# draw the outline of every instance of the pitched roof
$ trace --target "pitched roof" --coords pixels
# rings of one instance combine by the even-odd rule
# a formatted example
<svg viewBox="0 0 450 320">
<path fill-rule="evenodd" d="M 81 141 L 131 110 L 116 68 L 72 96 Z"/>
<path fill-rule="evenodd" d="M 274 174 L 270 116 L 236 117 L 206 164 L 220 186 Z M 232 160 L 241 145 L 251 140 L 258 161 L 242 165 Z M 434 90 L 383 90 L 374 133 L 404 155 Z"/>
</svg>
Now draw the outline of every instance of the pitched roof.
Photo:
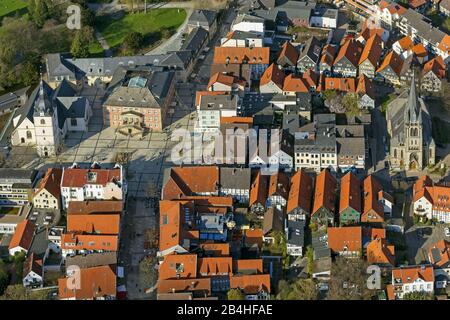
<svg viewBox="0 0 450 320">
<path fill-rule="evenodd" d="M 165 280 L 159 279 L 157 284 L 157 288 L 158 294 L 166 293 L 183 292 L 198 292 L 207 296 L 211 295 L 211 278 L 197 278 L 193 279 L 166 279 Z"/>
<path fill-rule="evenodd" d="M 97 251 L 101 250 L 106 251 L 118 251 L 118 235 L 87 234 L 69 233 L 64 233 L 61 238 L 61 248 L 65 249 L 74 250 L 93 250 Z"/>
<path fill-rule="evenodd" d="M 404 63 L 400 56 L 394 51 L 392 49 L 385 57 L 382 63 L 378 69 L 376 71 L 377 73 L 381 72 L 390 66 L 395 74 L 400 77 L 403 66 Z"/>
<path fill-rule="evenodd" d="M 289 213 L 295 209 L 300 208 L 306 212 L 306 213 L 311 214 L 311 210 L 313 189 L 313 179 L 302 169 L 295 173 L 291 179 L 291 182 L 289 191 L 289 195 L 286 212 Z"/>
<path fill-rule="evenodd" d="M 363 95 L 367 94 L 370 98 L 374 99 L 376 98 L 375 94 L 375 90 L 373 82 L 364 74 L 360 74 L 358 78 L 357 88 L 356 89 L 356 93 Z"/>
<path fill-rule="evenodd" d="M 231 117 L 221 117 L 220 119 L 220 123 L 223 124 L 247 124 L 252 125 L 253 123 L 253 118 L 251 117 L 247 117 L 233 116 Z"/>
<path fill-rule="evenodd" d="M 334 90 L 338 91 L 345 92 L 355 93 L 356 89 L 356 79 L 354 78 L 332 78 L 328 77 L 323 79 L 323 86 L 321 86 L 320 91 L 330 90 Z"/>
<path fill-rule="evenodd" d="M 214 73 L 216 74 L 212 75 L 210 79 L 207 87 L 209 88 L 216 83 L 220 83 L 226 85 L 231 86 L 233 85 L 235 81 L 235 77 L 231 76 L 221 73 Z"/>
<path fill-rule="evenodd" d="M 319 59 L 321 51 L 321 44 L 319 40 L 316 37 L 312 36 L 306 41 L 304 46 L 301 51 L 298 59 L 301 60 L 305 57 L 307 56 L 308 57 L 313 61 L 317 63 Z"/>
<path fill-rule="evenodd" d="M 263 240 L 263 230 L 261 229 L 246 229 L 244 235 L 245 233 L 245 245 L 248 247 L 252 247 L 257 246 L 259 250 L 260 249 L 262 248 Z"/>
<path fill-rule="evenodd" d="M 417 43 L 419 44 L 414 45 L 412 49 L 413 53 L 418 57 L 424 57 L 428 56 L 428 52 L 424 45 L 421 43 Z"/>
<path fill-rule="evenodd" d="M 439 42 L 438 49 L 445 53 L 449 53 L 450 51 L 450 35 L 446 34 L 445 34 L 441 41 Z"/>
<path fill-rule="evenodd" d="M 79 188 L 84 186 L 87 184 L 96 185 L 100 185 L 104 186 L 110 182 L 119 182 L 122 178 L 120 169 L 97 169 L 67 168 L 63 168 L 63 176 L 62 180 L 61 187 L 77 187 Z"/>
<path fill-rule="evenodd" d="M 43 270 L 42 265 L 43 261 L 42 260 L 38 260 L 37 256 L 32 252 L 33 253 L 29 254 L 23 265 L 23 277 L 25 277 L 32 271 L 42 277 L 43 275 Z"/>
<path fill-rule="evenodd" d="M 413 48 L 414 44 L 410 37 L 408 36 L 404 36 L 404 37 L 397 41 L 400 47 L 403 51 L 407 50 L 411 50 Z"/>
<path fill-rule="evenodd" d="M 368 215 L 374 213 L 378 216 L 375 220 L 383 220 L 384 216 L 384 209 L 378 197 L 379 191 L 382 191 L 382 187 L 378 180 L 372 175 L 370 175 L 364 179 L 364 204 L 363 209 L 362 220 L 366 220 Z"/>
<path fill-rule="evenodd" d="M 362 52 L 361 56 L 359 60 L 359 64 L 360 64 L 367 60 L 370 62 L 372 66 L 376 68 L 381 57 L 382 53 L 382 39 L 376 34 L 369 38 L 369 39 L 366 43 Z"/>
<path fill-rule="evenodd" d="M 245 63 L 250 64 L 269 64 L 270 52 L 270 47 L 216 47 L 214 53 L 214 57 L 213 64 L 241 64 Z"/>
<path fill-rule="evenodd" d="M 204 250 L 206 254 L 216 256 L 228 256 L 230 253 L 230 244 L 228 243 L 223 243 L 205 242 L 207 243 L 202 243 L 198 246 L 203 250 Z"/>
<path fill-rule="evenodd" d="M 335 210 L 335 204 L 336 196 L 335 192 L 337 187 L 337 183 L 336 179 L 332 175 L 329 170 L 325 169 L 316 177 L 316 185 L 315 189 L 313 210 L 312 214 L 315 214 L 321 207 L 325 207 L 332 212 L 336 211 Z"/>
<path fill-rule="evenodd" d="M 422 6 L 427 4 L 427 0 L 408 0 L 408 4 L 410 8 L 416 9 Z"/>
<path fill-rule="evenodd" d="M 204 193 L 208 192 L 212 193 L 217 192 L 219 181 L 219 168 L 216 166 L 198 166 L 194 167 L 171 167 L 169 179 L 163 188 L 163 199 L 174 199 L 194 195 L 198 193 Z"/>
<path fill-rule="evenodd" d="M 242 289 L 245 294 L 256 294 L 262 290 L 269 293 L 271 292 L 270 281 L 270 274 L 258 274 L 256 275 L 234 275 L 230 277 L 230 288 L 237 288 Z"/>
<path fill-rule="evenodd" d="M 67 215 L 67 232 L 83 232 L 91 234 L 118 235 L 120 228 L 120 220 L 121 216 L 118 214 L 89 214 L 87 215 L 74 214 L 70 215 Z"/>
<path fill-rule="evenodd" d="M 272 82 L 280 88 L 280 89 L 283 88 L 284 78 L 285 80 L 285 75 L 283 71 L 280 66 L 279 66 L 274 63 L 272 63 L 264 72 L 261 76 L 260 81 L 260 86 L 262 86 Z"/>
<path fill-rule="evenodd" d="M 164 261 L 159 265 L 159 279 L 163 280 L 167 279 L 186 278 L 197 278 L 197 254 L 172 254 L 164 257 Z"/>
<path fill-rule="evenodd" d="M 233 270 L 232 257 L 208 257 L 204 258 L 198 258 L 198 273 L 203 276 L 227 275 L 232 274 Z"/>
<path fill-rule="evenodd" d="M 62 174 L 62 170 L 58 168 L 49 168 L 40 183 L 35 193 L 35 195 L 36 195 L 44 189 L 48 191 L 51 194 L 57 199 L 59 200 L 60 199 L 61 191 L 60 186 Z"/>
<path fill-rule="evenodd" d="M 445 240 L 446 239 L 442 239 L 430 247 L 428 251 L 429 259 L 431 263 L 438 267 L 441 267 L 446 268 L 450 267 L 450 242 Z"/>
<path fill-rule="evenodd" d="M 361 187 L 359 179 L 349 171 L 341 180 L 340 204 L 339 209 L 339 213 L 348 208 L 349 207 L 357 211 L 357 212 L 361 212 Z"/>
<path fill-rule="evenodd" d="M 309 92 L 309 87 L 305 79 L 304 78 L 296 77 L 295 78 L 293 74 L 289 74 L 289 75 L 285 77 L 283 85 L 283 91 L 288 92 L 302 92 L 306 93 Z"/>
<path fill-rule="evenodd" d="M 256 203 L 261 203 L 264 207 L 268 196 L 268 178 L 267 176 L 262 174 L 260 170 L 259 169 L 256 176 L 251 186 L 250 193 L 249 205 L 251 206 Z"/>
<path fill-rule="evenodd" d="M 424 65 L 422 74 L 425 75 L 429 72 L 431 71 L 432 72 L 441 79 L 445 77 L 445 70 L 446 72 L 445 64 L 442 58 L 443 57 L 437 56 L 429 61 Z"/>
<path fill-rule="evenodd" d="M 84 201 L 70 201 L 67 211 L 67 216 L 74 215 L 80 215 L 103 214 L 118 214 L 122 213 L 123 204 L 121 200 L 101 200 L 91 201 L 88 200 Z"/>
<path fill-rule="evenodd" d="M 360 43 L 353 39 L 347 39 L 341 47 L 334 61 L 334 65 L 335 64 L 345 57 L 346 57 L 351 64 L 356 67 L 359 65 L 360 57 L 363 49 Z"/>
<path fill-rule="evenodd" d="M 267 235 L 273 231 L 283 231 L 284 225 L 284 216 L 283 211 L 280 210 L 274 207 L 269 207 L 264 214 L 263 225 L 263 229 L 264 235 Z"/>
<path fill-rule="evenodd" d="M 406 284 L 415 282 L 417 279 L 421 279 L 427 282 L 434 282 L 434 278 L 433 267 L 430 265 L 422 265 L 418 266 L 413 266 L 396 268 L 392 269 L 392 274 L 393 284 L 399 283 Z"/>
<path fill-rule="evenodd" d="M 385 31 L 385 29 L 381 28 L 374 28 L 367 23 L 365 23 L 359 35 L 359 37 L 362 37 L 367 41 L 372 37 L 377 34 L 382 40 L 382 36 Z M 366 22 L 368 21 L 367 19 Z"/>
<path fill-rule="evenodd" d="M 26 250 L 30 248 L 33 238 L 36 227 L 33 221 L 28 220 L 24 220 L 17 224 L 15 232 L 11 239 L 9 246 L 9 249 L 14 249 L 12 248 L 20 247 Z"/>
<path fill-rule="evenodd" d="M 160 212 L 160 221 L 159 244 L 159 250 L 162 251 L 166 250 L 181 244 L 183 240 L 182 229 L 183 231 L 184 220 L 181 214 L 183 207 L 186 203 L 185 201 L 174 201 L 164 200 L 159 202 Z M 190 206 L 186 206 L 187 211 Z M 191 207 L 192 211 L 193 211 L 192 205 Z"/>
<path fill-rule="evenodd" d="M 325 45 L 322 51 L 320 62 L 321 63 L 328 64 L 326 65 L 332 66 L 334 62 L 334 57 L 335 57 L 338 50 L 337 51 L 337 47 L 330 44 L 326 44 L 328 45 Z"/>
<path fill-rule="evenodd" d="M 279 171 L 275 174 L 270 175 L 269 181 L 268 196 L 270 197 L 274 195 L 278 195 L 284 198 L 284 199 L 288 199 L 289 191 L 289 179 L 287 175 L 283 172 Z"/>
<path fill-rule="evenodd" d="M 262 274 L 263 272 L 263 259 L 235 259 L 233 262 L 233 268 L 235 273 L 245 273 Z"/>
<path fill-rule="evenodd" d="M 393 266 L 395 265 L 395 249 L 393 245 L 389 245 L 386 239 L 377 238 L 373 240 L 368 244 L 367 249 L 367 259 L 369 264 L 389 264 Z"/>
<path fill-rule="evenodd" d="M 344 251 L 349 251 L 353 252 L 362 250 L 362 230 L 361 226 L 354 226 L 352 227 L 330 227 L 327 229 L 328 237 L 328 246 L 333 252 L 338 253 Z"/>
<path fill-rule="evenodd" d="M 65 299 L 74 298 L 78 300 L 98 298 L 106 296 L 116 296 L 116 275 L 110 266 L 100 266 L 98 267 L 80 269 L 79 274 L 79 279 L 80 283 L 79 287 L 73 289 L 69 287 L 69 283 L 72 284 L 72 280 L 67 278 L 58 279 L 59 293 L 59 299 Z"/>
<path fill-rule="evenodd" d="M 289 42 L 291 41 L 285 41 L 285 42 L 282 46 L 280 52 L 278 56 L 278 60 L 284 57 L 294 64 L 296 64 L 297 60 L 298 60 L 299 54 L 298 50 Z"/>
</svg>

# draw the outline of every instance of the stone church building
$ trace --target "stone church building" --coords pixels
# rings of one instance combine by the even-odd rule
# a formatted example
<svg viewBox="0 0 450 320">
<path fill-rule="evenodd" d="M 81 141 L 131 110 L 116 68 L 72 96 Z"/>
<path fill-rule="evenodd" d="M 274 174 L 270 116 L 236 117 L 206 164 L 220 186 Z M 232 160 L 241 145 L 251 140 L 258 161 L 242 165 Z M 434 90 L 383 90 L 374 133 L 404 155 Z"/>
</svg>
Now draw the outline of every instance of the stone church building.
<svg viewBox="0 0 450 320">
<path fill-rule="evenodd" d="M 388 105 L 386 116 L 390 145 L 390 164 L 392 169 L 397 170 L 420 170 L 429 165 L 435 165 L 435 143 L 432 137 L 431 120 L 428 110 L 423 100 L 417 96 L 416 87 L 414 77 L 411 83 L 410 90 L 405 92 Z"/>
</svg>

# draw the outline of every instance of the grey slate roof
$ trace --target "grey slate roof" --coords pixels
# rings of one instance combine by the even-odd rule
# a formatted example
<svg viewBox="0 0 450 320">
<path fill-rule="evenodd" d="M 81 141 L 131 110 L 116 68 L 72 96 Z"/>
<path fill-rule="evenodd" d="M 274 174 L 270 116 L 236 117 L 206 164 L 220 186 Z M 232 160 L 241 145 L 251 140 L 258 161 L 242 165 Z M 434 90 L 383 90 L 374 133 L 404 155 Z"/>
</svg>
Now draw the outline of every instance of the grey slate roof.
<svg viewBox="0 0 450 320">
<path fill-rule="evenodd" d="M 227 189 L 231 189 L 250 190 L 251 180 L 251 168 L 236 168 L 220 167 L 220 182 L 221 188 Z"/>
<path fill-rule="evenodd" d="M 284 226 L 284 216 L 283 211 L 278 209 L 274 207 L 269 207 L 264 214 L 263 235 L 267 235 L 273 231 L 282 231 Z"/>
<path fill-rule="evenodd" d="M 31 187 L 35 180 L 36 179 L 37 171 L 33 170 L 24 169 L 8 168 L 0 168 L 0 183 L 3 184 L 12 184 L 14 183 L 27 184 Z"/>
<path fill-rule="evenodd" d="M 445 35 L 445 33 L 439 29 L 432 26 L 431 22 L 424 20 L 426 19 L 423 15 L 412 9 L 408 8 L 406 12 L 401 15 L 407 20 L 409 24 L 415 28 L 420 36 L 433 44 L 437 44 L 442 40 Z"/>
<path fill-rule="evenodd" d="M 305 20 L 309 21 L 312 9 L 316 8 L 316 3 L 309 1 L 288 1 L 275 7 L 275 10 L 280 11 L 285 13 L 290 20 L 299 19 Z"/>
<path fill-rule="evenodd" d="M 199 110 L 237 110 L 238 106 L 238 97 L 235 95 L 208 95 L 210 96 L 205 96 L 201 99 L 199 108 L 201 109 Z"/>
<path fill-rule="evenodd" d="M 7 110 L 11 108 L 16 106 L 20 100 L 20 97 L 26 93 L 30 87 L 26 87 L 19 90 L 13 91 L 15 92 L 10 92 L 1 96 L 0 97 L 0 111 Z"/>
<path fill-rule="evenodd" d="M 111 92 L 104 104 L 109 105 L 131 107 L 141 107 L 160 108 L 168 92 L 174 77 L 174 73 L 167 71 L 152 71 L 140 69 L 129 69 L 120 81 L 116 79 L 115 83 L 120 84 L 112 87 Z M 136 86 L 131 82 L 137 80 L 142 80 L 142 85 Z"/>
<path fill-rule="evenodd" d="M 217 15 L 216 11 L 209 10 L 205 10 L 201 9 L 202 10 L 195 10 L 191 15 L 189 18 L 188 23 L 190 25 L 209 27 L 213 24 L 216 19 Z"/>
<path fill-rule="evenodd" d="M 336 149 L 335 114 L 316 114 L 313 122 L 301 127 L 295 136 L 295 152 L 335 152 Z"/>
<path fill-rule="evenodd" d="M 73 257 L 69 256 L 66 259 L 66 267 L 73 265 L 78 266 L 81 268 L 88 268 L 105 265 L 117 265 L 117 252 L 106 252 L 104 253 L 91 253 L 85 256 L 79 255 Z"/>
<path fill-rule="evenodd" d="M 315 37 L 313 36 L 308 39 L 305 43 L 299 56 L 298 61 L 304 60 L 306 56 L 307 57 L 316 63 L 319 61 L 321 52 L 321 44 L 319 40 Z"/>
<path fill-rule="evenodd" d="M 184 51 L 185 50 L 189 50 L 195 53 L 197 53 L 201 48 L 201 47 L 208 37 L 209 34 L 208 31 L 201 27 L 195 27 L 190 33 L 188 37 L 185 41 L 180 50 Z"/>
<path fill-rule="evenodd" d="M 356 156 L 365 154 L 365 139 L 362 137 L 348 137 L 346 138 L 337 138 L 336 140 L 337 144 L 338 152 L 341 155 L 351 155 Z"/>
<path fill-rule="evenodd" d="M 287 223 L 287 236 L 286 243 L 289 244 L 293 245 L 302 246 L 304 245 L 304 236 L 305 222 L 304 220 L 296 221 L 288 220 Z"/>
</svg>

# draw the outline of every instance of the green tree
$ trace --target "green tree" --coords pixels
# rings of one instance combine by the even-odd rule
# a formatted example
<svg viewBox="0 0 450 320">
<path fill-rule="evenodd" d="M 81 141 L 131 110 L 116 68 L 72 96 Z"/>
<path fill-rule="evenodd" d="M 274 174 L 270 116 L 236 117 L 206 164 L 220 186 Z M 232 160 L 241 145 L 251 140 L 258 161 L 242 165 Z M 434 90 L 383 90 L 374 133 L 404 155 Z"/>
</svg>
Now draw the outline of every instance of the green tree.
<svg viewBox="0 0 450 320">
<path fill-rule="evenodd" d="M 11 260 L 14 264 L 14 268 L 18 279 L 22 279 L 23 273 L 23 265 L 26 258 L 26 257 L 25 253 L 21 251 L 22 252 L 16 252 L 14 256 L 11 257 Z"/>
<path fill-rule="evenodd" d="M 49 8 L 46 1 L 44 0 L 30 0 L 28 8 L 29 14 L 30 19 L 40 28 L 42 28 L 45 22 L 49 17 L 50 13 L 49 12 Z"/>
<path fill-rule="evenodd" d="M 315 281 L 311 279 L 298 279 L 293 282 L 288 282 L 285 280 L 281 280 L 278 285 L 278 293 L 276 297 L 277 300 L 318 300 L 318 292 Z"/>
<path fill-rule="evenodd" d="M 243 293 L 240 289 L 230 289 L 227 293 L 227 299 L 230 300 L 244 300 L 245 298 L 244 294 Z"/>
<path fill-rule="evenodd" d="M 0 300 L 46 300 L 48 297 L 48 292 L 45 290 L 33 291 L 27 290 L 29 289 L 24 288 L 22 284 L 18 284 L 14 285 L 9 285 L 2 296 L 0 296 Z"/>
<path fill-rule="evenodd" d="M 333 265 L 332 265 L 329 289 L 327 296 L 329 300 L 367 300 L 371 298 L 373 292 L 367 288 L 367 273 L 366 275 L 367 266 L 366 262 L 358 258 L 350 259 L 338 257 Z"/>
<path fill-rule="evenodd" d="M 307 248 L 306 252 L 307 262 L 307 272 L 309 276 L 312 276 L 313 272 L 314 264 L 314 251 L 311 245 L 310 244 Z"/>
<path fill-rule="evenodd" d="M 90 44 L 93 40 L 93 28 L 91 27 L 84 27 L 80 30 L 77 30 L 71 46 L 71 54 L 76 58 L 85 58 L 89 56 L 89 46 Z"/>
<path fill-rule="evenodd" d="M 125 55 L 133 55 L 137 53 L 142 47 L 144 42 L 144 37 L 141 33 L 137 32 L 129 32 L 124 39 L 121 49 L 122 54 Z"/>
<path fill-rule="evenodd" d="M 3 260 L 0 259 L 0 296 L 3 295 L 4 292 L 8 285 L 9 281 L 9 277 L 7 269 L 5 264 Z"/>
<path fill-rule="evenodd" d="M 403 295 L 403 300 L 432 300 L 434 299 L 432 295 L 428 293 L 424 292 L 411 292 Z"/>
<path fill-rule="evenodd" d="M 342 103 L 345 108 L 346 114 L 349 116 L 354 116 L 359 114 L 360 110 L 358 104 L 358 95 L 356 94 L 349 93 L 343 96 Z"/>
<path fill-rule="evenodd" d="M 22 67 L 21 77 L 22 79 L 21 81 L 27 86 L 29 86 L 39 81 L 39 76 L 40 56 L 35 53 L 31 53 L 26 57 Z"/>
</svg>

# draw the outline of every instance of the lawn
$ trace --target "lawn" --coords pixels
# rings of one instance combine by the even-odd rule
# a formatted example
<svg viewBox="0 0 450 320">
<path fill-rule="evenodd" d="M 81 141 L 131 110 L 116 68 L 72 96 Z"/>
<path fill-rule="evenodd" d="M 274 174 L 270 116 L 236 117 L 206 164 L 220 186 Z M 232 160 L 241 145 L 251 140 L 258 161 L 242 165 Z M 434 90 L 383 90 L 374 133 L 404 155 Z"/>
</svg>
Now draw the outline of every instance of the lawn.
<svg viewBox="0 0 450 320">
<path fill-rule="evenodd" d="M 26 0 L 0 0 L 0 20 L 2 19 L 1 18 L 7 15 L 11 15 L 16 11 L 23 11 L 28 5 L 28 1 Z"/>
<path fill-rule="evenodd" d="M 186 11 L 182 9 L 155 9 L 147 12 L 147 14 L 143 13 L 128 13 L 119 19 L 109 16 L 101 16 L 97 18 L 95 24 L 97 29 L 105 39 L 111 48 L 116 48 L 121 45 L 126 35 L 132 31 L 139 32 L 145 36 L 147 44 L 148 46 L 164 37 L 164 30 L 167 30 L 171 33 L 175 32 L 178 27 L 183 23 L 186 18 Z"/>
<path fill-rule="evenodd" d="M 20 208 L 18 207 L 0 207 L 0 215 L 18 215 Z"/>
</svg>

